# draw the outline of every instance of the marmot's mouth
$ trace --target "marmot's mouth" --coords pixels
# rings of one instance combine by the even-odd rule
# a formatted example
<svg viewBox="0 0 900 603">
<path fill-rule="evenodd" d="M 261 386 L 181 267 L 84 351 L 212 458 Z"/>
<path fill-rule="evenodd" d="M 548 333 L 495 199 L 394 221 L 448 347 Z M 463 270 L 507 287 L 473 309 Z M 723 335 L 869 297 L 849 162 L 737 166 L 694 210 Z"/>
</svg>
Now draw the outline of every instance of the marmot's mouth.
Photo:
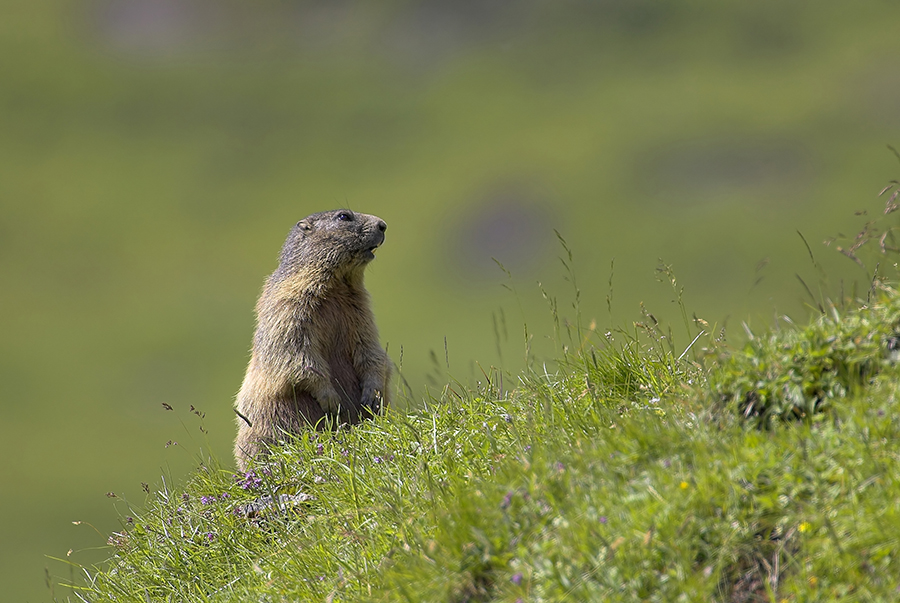
<svg viewBox="0 0 900 603">
<path fill-rule="evenodd" d="M 371 260 L 375 258 L 375 250 L 381 245 L 375 245 L 365 249 L 363 253 L 364 259 Z"/>
<path fill-rule="evenodd" d="M 368 261 L 372 261 L 375 257 L 375 250 L 381 246 L 384 242 L 384 236 L 383 232 L 374 233 L 373 237 L 368 240 L 373 244 L 363 250 L 363 257 Z"/>
</svg>

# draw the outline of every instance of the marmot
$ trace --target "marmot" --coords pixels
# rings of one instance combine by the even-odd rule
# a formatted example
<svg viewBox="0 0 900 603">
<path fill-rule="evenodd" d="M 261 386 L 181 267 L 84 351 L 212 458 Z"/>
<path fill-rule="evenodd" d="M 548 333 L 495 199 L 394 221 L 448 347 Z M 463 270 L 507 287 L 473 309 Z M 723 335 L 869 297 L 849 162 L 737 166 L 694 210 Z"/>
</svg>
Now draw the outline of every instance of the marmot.
<svg viewBox="0 0 900 603">
<path fill-rule="evenodd" d="M 378 217 L 341 209 L 313 214 L 298 222 L 291 231 L 282 249 L 277 270 L 268 277 L 256 307 L 257 323 L 249 365 L 236 402 L 238 430 L 235 446 L 235 455 L 239 469 L 244 470 L 249 459 L 265 449 L 266 445 L 280 439 L 282 432 L 297 432 L 306 425 L 324 427 L 327 416 L 335 423 L 356 423 L 387 405 L 391 363 L 379 339 L 363 277 L 365 267 L 375 257 L 373 251 L 384 242 L 386 223 Z"/>
</svg>

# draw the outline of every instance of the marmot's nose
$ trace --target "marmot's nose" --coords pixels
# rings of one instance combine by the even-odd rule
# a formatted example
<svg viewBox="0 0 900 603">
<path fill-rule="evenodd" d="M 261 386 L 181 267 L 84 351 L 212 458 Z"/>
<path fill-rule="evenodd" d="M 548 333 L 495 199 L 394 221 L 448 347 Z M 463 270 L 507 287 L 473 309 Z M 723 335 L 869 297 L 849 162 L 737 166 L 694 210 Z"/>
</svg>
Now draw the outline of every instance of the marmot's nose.
<svg viewBox="0 0 900 603">
<path fill-rule="evenodd" d="M 386 224 L 383 220 L 379 220 L 377 224 L 377 229 L 378 227 L 379 231 L 383 232 L 386 230 L 387 226 Z"/>
</svg>

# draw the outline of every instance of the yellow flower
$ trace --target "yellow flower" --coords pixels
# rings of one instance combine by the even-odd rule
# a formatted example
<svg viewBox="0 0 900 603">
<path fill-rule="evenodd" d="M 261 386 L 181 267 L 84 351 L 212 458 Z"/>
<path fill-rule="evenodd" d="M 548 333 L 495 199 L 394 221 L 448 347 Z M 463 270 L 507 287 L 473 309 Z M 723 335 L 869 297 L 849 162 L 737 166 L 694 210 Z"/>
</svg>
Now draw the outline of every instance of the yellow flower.
<svg viewBox="0 0 900 603">
<path fill-rule="evenodd" d="M 689 485 L 686 481 L 682 481 L 680 484 L 680 488 L 683 489 L 683 490 L 688 488 L 689 486 Z"/>
<path fill-rule="evenodd" d="M 811 524 L 807 522 L 801 522 L 798 527 L 798 528 L 801 533 L 806 532 L 811 528 Z"/>
</svg>

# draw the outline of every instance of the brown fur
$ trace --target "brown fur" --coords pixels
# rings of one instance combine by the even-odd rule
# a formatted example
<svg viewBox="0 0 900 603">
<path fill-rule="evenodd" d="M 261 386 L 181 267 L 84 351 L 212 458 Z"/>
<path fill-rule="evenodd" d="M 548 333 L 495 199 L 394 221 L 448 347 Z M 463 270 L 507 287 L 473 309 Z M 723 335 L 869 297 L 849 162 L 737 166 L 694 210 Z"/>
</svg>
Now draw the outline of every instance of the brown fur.
<svg viewBox="0 0 900 603">
<path fill-rule="evenodd" d="M 267 444 L 280 440 L 283 432 L 296 433 L 310 425 L 324 427 L 327 418 L 352 424 L 379 411 L 387 403 L 391 364 L 386 352 L 381 348 L 363 277 L 364 268 L 374 257 L 373 250 L 383 242 L 386 225 L 379 217 L 343 210 L 336 210 L 312 215 L 297 223 L 289 235 L 282 250 L 278 269 L 267 279 L 256 307 L 257 323 L 251 359 L 236 404 L 238 431 L 234 452 L 239 468 L 244 470 L 249 459 L 264 451 Z"/>
</svg>

